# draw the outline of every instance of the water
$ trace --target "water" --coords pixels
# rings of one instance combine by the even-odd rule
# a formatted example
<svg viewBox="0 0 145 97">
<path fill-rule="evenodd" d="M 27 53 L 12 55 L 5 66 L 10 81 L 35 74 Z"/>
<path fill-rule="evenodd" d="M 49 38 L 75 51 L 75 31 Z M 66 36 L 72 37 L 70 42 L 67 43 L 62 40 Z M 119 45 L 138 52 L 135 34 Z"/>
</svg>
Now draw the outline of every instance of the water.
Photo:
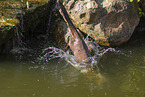
<svg viewBox="0 0 145 97">
<path fill-rule="evenodd" d="M 58 97 L 144 97 L 145 95 L 145 41 L 143 37 L 138 38 L 133 40 L 121 47 L 115 48 L 97 47 L 98 49 L 95 54 L 99 54 L 96 56 L 94 55 L 95 62 L 96 62 L 100 72 L 94 73 L 83 73 L 77 68 L 71 65 L 66 59 L 67 53 L 65 53 L 60 49 L 50 46 L 44 46 L 40 48 L 30 49 L 32 48 L 26 48 L 16 49 L 18 53 L 13 56 L 0 56 L 0 97 Z"/>
<path fill-rule="evenodd" d="M 92 64 L 97 66 L 96 72 L 90 72 L 86 73 L 82 71 L 82 68 L 79 68 L 78 65 L 68 53 L 66 53 L 59 48 L 53 47 L 56 44 L 50 44 L 54 42 L 44 38 L 48 37 L 46 36 L 42 37 L 43 42 L 37 41 L 36 40 L 29 44 L 33 46 L 33 48 L 29 47 L 22 46 L 21 48 L 15 48 L 10 52 L 15 54 L 13 55 L 5 56 L 0 54 L 0 97 L 145 97 L 145 40 L 144 38 L 145 34 L 143 34 L 138 36 L 134 35 L 136 37 L 132 39 L 128 43 L 120 47 L 114 48 L 100 47 L 97 45 L 95 45 L 95 53 L 92 59 Z"/>
</svg>

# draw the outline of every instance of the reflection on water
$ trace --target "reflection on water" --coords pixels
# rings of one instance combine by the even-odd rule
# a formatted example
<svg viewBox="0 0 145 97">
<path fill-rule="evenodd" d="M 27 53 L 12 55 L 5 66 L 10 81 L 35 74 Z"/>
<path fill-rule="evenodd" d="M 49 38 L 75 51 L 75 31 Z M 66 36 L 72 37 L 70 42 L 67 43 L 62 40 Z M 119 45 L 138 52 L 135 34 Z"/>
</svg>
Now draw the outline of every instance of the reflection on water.
<svg viewBox="0 0 145 97">
<path fill-rule="evenodd" d="M 70 63 L 65 60 L 69 55 L 60 49 L 53 47 L 48 47 L 39 49 L 29 49 L 23 48 L 17 49 L 18 51 L 12 50 L 15 52 L 19 52 L 13 56 L 0 56 L 0 97 L 58 97 L 144 97 L 145 95 L 145 87 L 144 89 L 145 83 L 145 52 L 144 54 L 145 45 L 143 41 L 140 46 L 135 46 L 131 43 L 123 47 L 117 48 L 108 48 L 96 46 L 98 49 L 93 56 L 94 60 L 100 71 L 96 73 L 89 72 L 91 73 L 81 73 L 79 69 L 75 68 Z"/>
</svg>

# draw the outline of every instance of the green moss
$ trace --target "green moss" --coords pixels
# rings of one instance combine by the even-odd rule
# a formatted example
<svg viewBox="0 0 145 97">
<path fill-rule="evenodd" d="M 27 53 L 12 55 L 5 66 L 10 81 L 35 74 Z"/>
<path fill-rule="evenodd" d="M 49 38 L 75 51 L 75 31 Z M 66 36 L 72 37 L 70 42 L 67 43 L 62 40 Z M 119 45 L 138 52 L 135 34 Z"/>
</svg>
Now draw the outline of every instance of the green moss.
<svg viewBox="0 0 145 97">
<path fill-rule="evenodd" d="M 42 5 L 45 4 L 45 3 L 51 1 L 49 0 L 30 0 L 28 1 L 29 7 L 28 9 L 27 7 L 27 3 L 26 5 L 27 0 L 22 0 L 24 1 L 22 3 L 21 1 L 23 1 L 21 0 L 4 0 L 0 1 L 0 54 L 2 49 L 2 45 L 7 44 L 9 45 L 7 46 L 13 46 L 11 45 L 13 41 L 12 40 L 14 35 L 11 34 L 14 34 L 14 28 L 19 28 L 18 26 L 22 24 L 20 24 L 22 16 L 27 12 L 32 11 L 37 7 Z M 10 48 L 8 47 L 3 47 L 6 48 Z M 38 18 L 36 17 L 33 18 L 37 18 L 35 20 Z M 35 14 L 34 16 L 36 16 Z"/>
</svg>

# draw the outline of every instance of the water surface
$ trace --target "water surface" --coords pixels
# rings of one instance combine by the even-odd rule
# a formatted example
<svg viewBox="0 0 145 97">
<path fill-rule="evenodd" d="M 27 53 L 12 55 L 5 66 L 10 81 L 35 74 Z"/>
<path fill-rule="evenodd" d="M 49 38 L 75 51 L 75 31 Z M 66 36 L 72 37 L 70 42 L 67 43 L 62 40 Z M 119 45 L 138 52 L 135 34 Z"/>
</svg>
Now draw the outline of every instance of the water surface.
<svg viewBox="0 0 145 97">
<path fill-rule="evenodd" d="M 137 39 L 132 40 L 128 43 L 120 47 L 115 48 L 110 48 L 102 47 L 104 51 L 101 52 L 102 56 L 97 63 L 99 69 L 100 75 L 105 79 L 101 80 L 93 79 L 94 75 L 89 74 L 89 75 L 81 73 L 78 69 L 74 68 L 71 64 L 66 61 L 64 56 L 62 54 L 62 57 L 54 54 L 49 53 L 50 51 L 47 52 L 47 47 L 46 46 L 42 49 L 36 50 L 32 49 L 28 50 L 29 49 L 23 49 L 23 54 L 18 53 L 14 56 L 0 56 L 0 97 L 57 97 L 144 97 L 145 95 L 145 42 L 144 38 Z M 103 52 L 106 50 L 105 54 Z M 108 50 L 112 49 L 112 51 Z"/>
</svg>

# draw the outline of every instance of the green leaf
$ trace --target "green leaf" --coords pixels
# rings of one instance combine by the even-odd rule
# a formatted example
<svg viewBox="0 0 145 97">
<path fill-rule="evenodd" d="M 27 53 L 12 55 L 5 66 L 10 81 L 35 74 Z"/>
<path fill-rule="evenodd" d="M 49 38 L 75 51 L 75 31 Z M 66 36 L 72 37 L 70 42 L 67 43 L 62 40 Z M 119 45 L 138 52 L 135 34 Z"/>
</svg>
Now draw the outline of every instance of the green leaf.
<svg viewBox="0 0 145 97">
<path fill-rule="evenodd" d="M 139 12 L 139 17 L 142 17 L 142 12 Z"/>
<path fill-rule="evenodd" d="M 133 0 L 130 0 L 130 2 L 133 2 Z"/>
<path fill-rule="evenodd" d="M 138 9 L 141 13 L 142 9 L 138 7 Z"/>
</svg>

